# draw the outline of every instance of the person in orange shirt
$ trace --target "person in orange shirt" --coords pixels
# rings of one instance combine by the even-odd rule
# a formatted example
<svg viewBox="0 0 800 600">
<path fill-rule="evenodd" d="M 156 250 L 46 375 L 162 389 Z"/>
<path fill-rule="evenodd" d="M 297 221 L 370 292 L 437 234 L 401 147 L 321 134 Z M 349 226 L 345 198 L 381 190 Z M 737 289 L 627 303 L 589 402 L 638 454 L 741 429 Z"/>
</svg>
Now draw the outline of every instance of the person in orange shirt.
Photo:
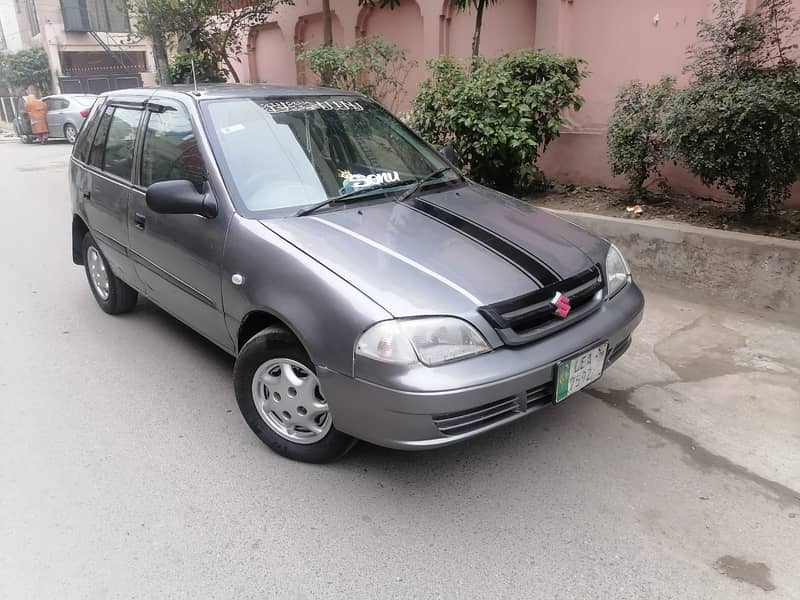
<svg viewBox="0 0 800 600">
<path fill-rule="evenodd" d="M 30 118 L 32 133 L 38 138 L 39 142 L 43 144 L 47 141 L 49 134 L 47 123 L 47 106 L 38 96 L 37 89 L 32 86 L 28 88 L 29 95 L 25 97 L 25 109 Z"/>
</svg>

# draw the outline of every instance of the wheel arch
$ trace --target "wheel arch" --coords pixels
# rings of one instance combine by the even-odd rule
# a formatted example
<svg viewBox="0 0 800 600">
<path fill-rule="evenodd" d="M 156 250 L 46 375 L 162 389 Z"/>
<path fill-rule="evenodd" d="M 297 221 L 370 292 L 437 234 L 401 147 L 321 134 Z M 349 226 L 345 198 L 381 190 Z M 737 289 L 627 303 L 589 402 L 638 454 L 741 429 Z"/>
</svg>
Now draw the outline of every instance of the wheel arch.
<svg viewBox="0 0 800 600">
<path fill-rule="evenodd" d="M 303 348 L 307 352 L 309 351 L 300 337 L 292 326 L 285 320 L 273 313 L 263 309 L 254 309 L 247 313 L 241 321 L 237 332 L 236 341 L 236 352 L 239 353 L 246 343 L 261 331 L 269 327 L 277 326 L 287 330 Z"/>
<path fill-rule="evenodd" d="M 83 265 L 85 261 L 83 256 L 82 249 L 83 240 L 85 236 L 89 231 L 88 227 L 81 217 L 77 214 L 73 214 L 72 227 L 72 259 L 74 264 L 79 265 Z"/>
<path fill-rule="evenodd" d="M 72 126 L 74 130 L 75 128 L 76 134 L 80 129 L 77 125 L 70 121 L 66 121 L 68 122 L 65 122 L 62 128 L 62 133 L 66 139 L 66 130 L 68 126 Z"/>
</svg>

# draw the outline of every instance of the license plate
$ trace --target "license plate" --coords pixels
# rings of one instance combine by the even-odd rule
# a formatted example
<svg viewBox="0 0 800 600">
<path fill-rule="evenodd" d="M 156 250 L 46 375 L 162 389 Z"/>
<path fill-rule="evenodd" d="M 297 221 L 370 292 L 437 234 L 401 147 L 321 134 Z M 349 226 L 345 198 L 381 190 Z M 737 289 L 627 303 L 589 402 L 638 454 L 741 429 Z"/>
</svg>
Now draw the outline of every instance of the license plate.
<svg viewBox="0 0 800 600">
<path fill-rule="evenodd" d="M 581 390 L 601 377 L 605 363 L 608 344 L 605 343 L 593 349 L 558 364 L 556 376 L 556 393 L 555 402 L 559 403 L 576 392 Z"/>
</svg>

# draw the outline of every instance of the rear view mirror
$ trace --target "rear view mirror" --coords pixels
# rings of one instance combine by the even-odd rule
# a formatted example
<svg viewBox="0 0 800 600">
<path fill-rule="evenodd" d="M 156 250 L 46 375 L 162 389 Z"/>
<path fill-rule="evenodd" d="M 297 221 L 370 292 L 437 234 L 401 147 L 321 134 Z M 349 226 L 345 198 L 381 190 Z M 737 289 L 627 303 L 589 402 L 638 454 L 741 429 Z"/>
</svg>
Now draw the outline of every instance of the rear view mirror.
<svg viewBox="0 0 800 600">
<path fill-rule="evenodd" d="M 170 180 L 154 183 L 147 188 L 146 195 L 146 202 L 149 208 L 155 212 L 163 214 L 196 214 L 211 218 L 217 216 L 217 206 L 213 195 L 209 193 L 205 194 L 198 192 L 193 184 L 187 180 Z"/>
</svg>

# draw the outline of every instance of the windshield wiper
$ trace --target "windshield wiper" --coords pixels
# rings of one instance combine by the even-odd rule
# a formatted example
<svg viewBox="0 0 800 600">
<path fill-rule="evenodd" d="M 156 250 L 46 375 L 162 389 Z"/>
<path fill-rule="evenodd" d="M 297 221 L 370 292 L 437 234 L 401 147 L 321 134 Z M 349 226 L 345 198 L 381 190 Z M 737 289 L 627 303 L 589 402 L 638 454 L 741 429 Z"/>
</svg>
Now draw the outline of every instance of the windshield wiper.
<svg viewBox="0 0 800 600">
<path fill-rule="evenodd" d="M 416 181 L 416 184 L 411 188 L 402 194 L 397 200 L 397 202 L 403 202 L 418 192 L 424 184 L 449 171 L 453 168 L 448 166 L 429 173 L 428 175 Z"/>
<path fill-rule="evenodd" d="M 327 199 L 297 212 L 295 216 L 303 216 L 311 214 L 324 207 L 336 204 L 362 194 L 368 197 L 373 193 L 393 187 L 411 184 L 416 182 L 416 180 L 399 180 L 381 186 L 364 189 L 357 189 L 335 197 Z"/>
</svg>

